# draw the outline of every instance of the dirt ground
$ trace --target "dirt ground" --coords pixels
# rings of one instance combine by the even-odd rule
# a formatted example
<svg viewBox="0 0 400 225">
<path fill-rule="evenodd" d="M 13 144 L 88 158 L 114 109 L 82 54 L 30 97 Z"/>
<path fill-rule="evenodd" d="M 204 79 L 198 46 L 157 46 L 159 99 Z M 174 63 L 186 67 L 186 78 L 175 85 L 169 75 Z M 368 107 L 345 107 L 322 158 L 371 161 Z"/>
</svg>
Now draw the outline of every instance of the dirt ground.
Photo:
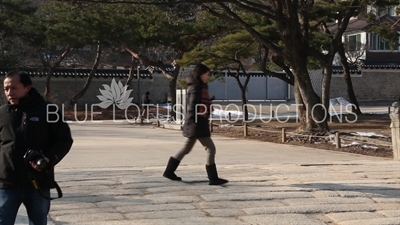
<svg viewBox="0 0 400 225">
<path fill-rule="evenodd" d="M 282 143 L 282 127 L 286 130 L 286 144 L 311 147 L 319 149 L 325 149 L 381 157 L 392 158 L 393 154 L 391 147 L 391 140 L 390 119 L 388 114 L 365 114 L 354 117 L 344 117 L 340 118 L 334 117 L 330 120 L 329 125 L 331 130 L 330 134 L 316 137 L 304 136 L 298 136 L 293 132 L 299 127 L 299 123 L 293 119 L 283 123 L 275 119 L 266 122 L 256 121 L 248 124 L 248 135 L 244 138 L 244 129 L 241 122 L 235 124 L 218 121 L 214 122 L 213 129 L 214 134 L 237 138 L 250 139 L 267 142 Z M 132 120 L 138 116 L 137 110 L 132 109 L 127 111 L 121 110 L 117 108 L 113 111 L 112 109 L 97 109 L 95 113 L 85 112 L 85 110 L 78 111 L 70 110 L 65 110 L 64 115 L 65 119 L 72 120 L 92 120 L 106 120 L 119 119 Z M 156 115 L 168 114 L 167 109 L 158 108 L 158 112 L 156 109 L 150 109 L 151 117 L 154 119 Z M 373 137 L 365 137 L 354 135 L 355 132 L 370 132 L 383 136 Z M 337 148 L 335 144 L 335 132 L 340 132 L 341 144 L 342 148 Z M 353 142 L 358 142 L 353 146 L 345 146 Z"/>
<path fill-rule="evenodd" d="M 214 126 L 213 130 L 215 134 L 238 138 L 243 138 L 278 143 L 282 143 L 282 128 L 285 128 L 287 141 L 284 143 L 295 145 L 311 147 L 319 149 L 325 149 L 381 157 L 393 157 L 393 153 L 391 147 L 391 140 L 390 119 L 388 115 L 380 114 L 367 114 L 358 116 L 354 118 L 347 117 L 347 121 L 343 117 L 341 122 L 336 116 L 329 124 L 331 130 L 330 135 L 317 137 L 303 136 L 299 136 L 293 133 L 300 125 L 296 120 L 291 120 L 285 123 L 274 120 L 267 123 L 257 122 L 248 124 L 248 136 L 244 138 L 244 127 L 240 125 L 236 126 L 231 126 L 224 124 L 218 126 Z M 370 132 L 383 136 L 379 137 L 365 137 L 354 135 L 355 132 Z M 335 132 L 339 132 L 341 140 L 342 148 L 336 148 L 335 139 Z M 345 146 L 353 142 L 360 143 L 355 146 Z M 366 146 L 372 146 L 375 148 L 369 148 Z"/>
</svg>

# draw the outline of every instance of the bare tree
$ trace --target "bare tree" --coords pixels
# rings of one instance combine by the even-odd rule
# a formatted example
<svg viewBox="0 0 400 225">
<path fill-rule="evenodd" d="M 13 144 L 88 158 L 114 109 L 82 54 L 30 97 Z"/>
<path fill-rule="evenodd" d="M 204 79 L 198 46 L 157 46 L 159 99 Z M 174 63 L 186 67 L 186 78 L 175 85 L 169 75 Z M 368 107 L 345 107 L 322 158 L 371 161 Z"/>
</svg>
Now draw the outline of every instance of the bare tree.
<svg viewBox="0 0 400 225">
<path fill-rule="evenodd" d="M 86 92 L 89 88 L 91 82 L 94 76 L 99 65 L 102 53 L 102 47 L 100 43 L 98 43 L 97 48 L 97 50 L 95 60 L 89 75 L 86 81 L 84 86 L 77 94 L 73 96 L 69 103 L 69 108 L 74 106 L 77 102 Z"/>
<path fill-rule="evenodd" d="M 345 56 L 346 60 L 350 66 L 354 66 L 359 65 L 360 61 L 365 54 L 367 49 L 368 45 L 360 42 L 357 42 L 354 47 L 354 44 L 350 44 L 347 40 L 341 47 L 342 48 L 344 48 Z"/>
<path fill-rule="evenodd" d="M 352 111 L 356 113 L 358 115 L 362 114 L 361 110 L 360 109 L 358 101 L 355 94 L 351 78 L 349 64 L 350 64 L 346 55 L 344 44 L 340 44 L 338 49 L 338 53 L 340 57 L 340 59 L 344 72 L 344 77 L 346 85 L 346 90 L 350 101 L 353 105 L 352 107 Z"/>
<path fill-rule="evenodd" d="M 55 69 L 60 66 L 61 62 L 65 59 L 70 52 L 71 51 L 71 47 L 69 46 L 67 46 L 64 51 L 58 58 L 54 63 L 52 63 L 47 74 L 46 83 L 44 94 L 45 98 L 48 99 L 50 98 L 50 84 L 51 78 L 53 75 Z"/>
</svg>

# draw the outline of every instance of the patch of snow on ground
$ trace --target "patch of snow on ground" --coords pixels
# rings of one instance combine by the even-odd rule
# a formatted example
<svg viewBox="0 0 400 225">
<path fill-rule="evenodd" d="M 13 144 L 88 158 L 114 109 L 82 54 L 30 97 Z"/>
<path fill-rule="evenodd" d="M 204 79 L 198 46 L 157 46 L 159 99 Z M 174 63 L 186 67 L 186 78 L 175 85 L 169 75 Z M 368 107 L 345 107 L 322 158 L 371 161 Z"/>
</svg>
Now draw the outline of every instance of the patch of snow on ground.
<svg viewBox="0 0 400 225">
<path fill-rule="evenodd" d="M 348 144 L 346 144 L 342 143 L 341 146 L 341 147 L 345 147 L 358 146 L 364 149 L 376 149 L 374 150 L 378 149 L 378 147 L 369 145 L 362 144 L 358 142 L 352 141 L 354 142 L 352 142 Z M 333 140 L 332 142 L 332 137 L 330 142 L 334 145 L 336 145 L 336 141 Z"/>
<path fill-rule="evenodd" d="M 229 117 L 229 113 L 231 113 L 231 116 L 232 120 L 236 119 L 240 119 L 243 118 L 243 111 L 231 110 L 228 111 L 219 109 L 215 109 L 212 114 L 212 118 L 215 119 L 226 119 L 226 121 Z M 273 117 L 270 115 L 263 115 L 251 113 L 248 113 L 248 117 L 249 121 L 252 121 L 256 119 L 270 119 Z M 282 121 L 285 121 L 286 119 L 293 118 L 297 118 L 297 114 L 287 114 L 285 113 L 281 115 L 274 114 L 274 118 L 278 118 Z"/>
<path fill-rule="evenodd" d="M 351 133 L 352 135 L 366 137 L 388 137 L 380 134 L 377 134 L 373 132 L 354 132 L 356 133 Z"/>
<path fill-rule="evenodd" d="M 353 104 L 351 103 L 344 98 L 342 97 L 336 97 L 338 98 L 334 98 L 330 99 L 330 105 L 340 105 L 347 106 Z"/>
<path fill-rule="evenodd" d="M 388 112 L 366 112 L 362 114 L 374 114 L 385 115 L 386 114 L 387 116 Z"/>
<path fill-rule="evenodd" d="M 222 124 L 224 125 L 219 125 L 220 128 L 229 128 L 234 126 L 231 124 Z"/>
<path fill-rule="evenodd" d="M 377 149 L 379 148 L 375 146 L 365 145 L 358 142 L 353 142 L 349 144 L 343 144 L 340 146 L 345 147 L 356 146 L 360 146 L 361 148 L 370 149 Z"/>
<path fill-rule="evenodd" d="M 227 111 L 226 110 L 214 109 L 214 111 L 212 113 L 213 116 L 221 116 L 228 117 L 228 116 L 230 112 L 231 116 L 243 116 L 243 112 L 235 110 L 231 110 Z M 254 115 L 252 113 L 248 113 L 249 117 Z"/>
</svg>

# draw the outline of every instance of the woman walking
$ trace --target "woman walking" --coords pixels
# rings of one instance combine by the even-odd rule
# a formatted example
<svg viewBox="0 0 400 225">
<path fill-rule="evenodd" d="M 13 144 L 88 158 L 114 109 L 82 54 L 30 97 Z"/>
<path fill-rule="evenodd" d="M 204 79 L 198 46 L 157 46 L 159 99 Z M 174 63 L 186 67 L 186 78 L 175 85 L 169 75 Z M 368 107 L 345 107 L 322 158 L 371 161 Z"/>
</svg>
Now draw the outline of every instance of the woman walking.
<svg viewBox="0 0 400 225">
<path fill-rule="evenodd" d="M 197 140 L 204 146 L 207 153 L 207 161 L 205 166 L 209 180 L 209 185 L 221 185 L 226 183 L 229 181 L 218 177 L 215 161 L 216 148 L 211 138 L 211 133 L 209 127 L 209 117 L 211 113 L 211 103 L 212 101 L 209 96 L 208 89 L 208 81 L 210 74 L 210 69 L 206 66 L 202 64 L 197 64 L 192 72 L 186 80 L 188 88 L 187 96 L 188 98 L 188 106 L 183 127 L 183 136 L 187 138 L 187 139 L 182 149 L 173 156 L 169 158 L 168 164 L 164 172 L 163 176 L 172 180 L 178 181 L 183 180 L 175 174 L 176 170 L 184 156 L 190 153 Z"/>
</svg>

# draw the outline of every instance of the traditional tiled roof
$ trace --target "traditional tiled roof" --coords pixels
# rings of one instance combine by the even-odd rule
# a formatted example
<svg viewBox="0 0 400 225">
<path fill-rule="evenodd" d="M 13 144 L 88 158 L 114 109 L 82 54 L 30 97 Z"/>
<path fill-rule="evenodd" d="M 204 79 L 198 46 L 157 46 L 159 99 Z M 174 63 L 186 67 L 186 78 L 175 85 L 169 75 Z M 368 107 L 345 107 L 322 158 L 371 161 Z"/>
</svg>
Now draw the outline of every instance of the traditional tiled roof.
<svg viewBox="0 0 400 225">
<path fill-rule="evenodd" d="M 400 62 L 388 62 L 370 61 L 363 61 L 361 65 L 361 68 L 366 69 L 400 69 Z"/>
<path fill-rule="evenodd" d="M 333 66 L 332 69 L 332 73 L 335 74 L 343 74 L 344 72 L 343 67 L 341 66 Z M 355 66 L 350 66 L 349 68 L 350 74 L 361 74 L 361 70 L 360 70 Z"/>
<path fill-rule="evenodd" d="M 388 62 L 370 61 L 362 61 L 362 62 L 359 67 L 355 66 L 350 66 L 350 73 L 353 74 L 361 74 L 363 69 L 400 69 L 400 62 Z M 344 72 L 342 66 L 333 66 L 333 70 L 332 73 L 335 74 L 343 74 Z"/>
<path fill-rule="evenodd" d="M 246 73 L 249 75 L 251 76 L 249 77 L 263 77 L 270 76 L 265 74 L 261 71 L 250 71 Z M 226 73 L 228 77 L 233 77 L 237 75 L 237 72 L 228 72 Z M 239 77 L 246 77 L 246 74 L 242 72 L 240 72 L 239 75 Z M 275 73 L 280 73 L 284 74 L 284 72 L 277 72 Z"/>
<path fill-rule="evenodd" d="M 85 77 L 89 76 L 91 69 L 85 69 L 63 68 L 55 68 L 53 76 L 56 77 L 60 76 L 63 77 Z M 98 78 L 101 77 L 128 77 L 129 70 L 123 69 L 97 69 L 94 77 Z M 34 77 L 38 77 L 47 76 L 49 69 L 47 68 L 17 68 L 20 70 L 27 72 L 30 76 Z M 152 74 L 147 70 L 139 70 L 140 79 L 146 79 L 144 78 L 152 79 Z M 15 69 L 0 68 L 0 75 L 4 75 L 11 71 Z M 133 79 L 137 79 L 137 71 L 135 70 Z"/>
<path fill-rule="evenodd" d="M 165 68 L 167 72 L 173 72 L 175 69 L 176 68 L 172 65 L 165 65 Z M 156 67 L 155 70 L 156 71 L 158 72 L 162 70 L 158 67 Z"/>
<path fill-rule="evenodd" d="M 147 70 L 151 73 L 157 72 L 161 72 L 161 69 L 158 67 L 150 66 L 146 66 L 146 70 Z M 166 72 L 171 72 L 172 74 L 175 70 L 175 67 L 172 65 L 164 65 L 165 67 Z"/>
<path fill-rule="evenodd" d="M 345 33 L 349 33 L 359 31 L 367 31 L 367 30 L 372 24 L 373 23 L 368 22 L 367 18 L 361 17 L 357 18 L 355 18 L 350 20 L 346 29 Z M 395 30 L 399 31 L 400 29 L 400 24 L 396 21 L 400 18 L 392 16 L 388 14 L 383 14 L 378 20 L 381 22 L 387 22 L 391 24 Z M 338 31 L 338 27 L 336 23 L 332 23 L 328 29 L 333 33 L 335 33 Z"/>
</svg>

